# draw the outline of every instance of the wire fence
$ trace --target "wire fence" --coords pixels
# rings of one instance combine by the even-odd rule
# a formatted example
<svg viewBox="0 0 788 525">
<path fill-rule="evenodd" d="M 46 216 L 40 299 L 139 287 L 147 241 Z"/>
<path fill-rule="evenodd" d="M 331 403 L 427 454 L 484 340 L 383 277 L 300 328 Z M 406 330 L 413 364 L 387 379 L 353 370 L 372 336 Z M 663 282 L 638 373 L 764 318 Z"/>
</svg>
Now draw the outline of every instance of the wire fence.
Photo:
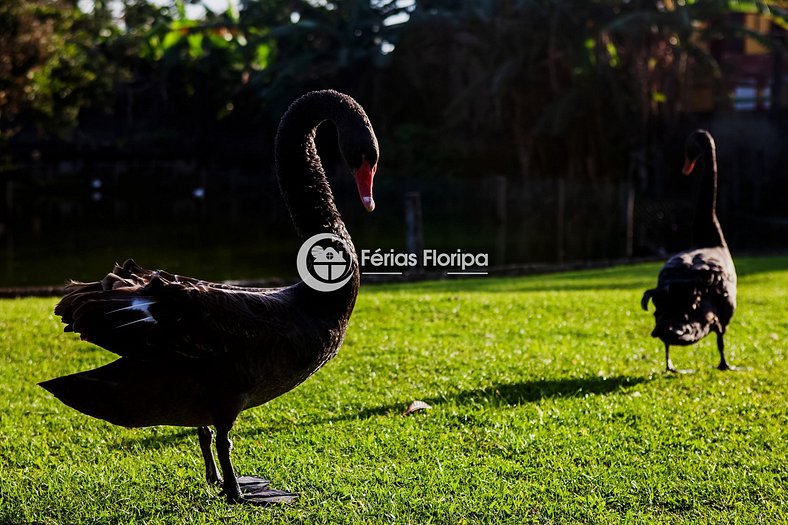
<svg viewBox="0 0 788 525">
<path fill-rule="evenodd" d="M 87 157 L 54 162 L 35 162 L 4 174 L 0 239 L 6 268 L 14 269 L 0 283 L 25 280 L 25 268 L 47 266 L 47 260 L 73 254 L 77 259 L 95 253 L 166 250 L 176 248 L 211 257 L 217 246 L 224 245 L 223 278 L 256 278 L 262 275 L 243 275 L 233 272 L 287 273 L 289 258 L 270 258 L 265 252 L 286 251 L 297 242 L 270 166 L 218 163 L 208 164 L 184 160 L 94 160 Z M 564 179 L 530 179 L 490 174 L 469 181 L 448 176 L 425 179 L 388 172 L 383 168 L 376 179 L 377 212 L 367 215 L 358 200 L 353 179 L 335 168 L 329 172 L 337 202 L 358 247 L 406 249 L 406 194 L 419 193 L 425 248 L 485 252 L 493 265 L 566 262 L 664 255 L 689 246 L 694 197 L 692 185 L 678 175 L 633 177 L 619 181 L 592 181 Z M 788 220 L 763 203 L 775 198 L 768 191 L 781 181 L 751 176 L 745 168 L 752 164 L 739 158 L 740 171 L 730 165 L 720 185 L 719 214 L 730 245 L 747 249 L 782 249 L 788 246 Z M 247 242 L 257 244 L 255 249 L 246 249 Z M 256 267 L 254 258 L 266 258 Z"/>
</svg>

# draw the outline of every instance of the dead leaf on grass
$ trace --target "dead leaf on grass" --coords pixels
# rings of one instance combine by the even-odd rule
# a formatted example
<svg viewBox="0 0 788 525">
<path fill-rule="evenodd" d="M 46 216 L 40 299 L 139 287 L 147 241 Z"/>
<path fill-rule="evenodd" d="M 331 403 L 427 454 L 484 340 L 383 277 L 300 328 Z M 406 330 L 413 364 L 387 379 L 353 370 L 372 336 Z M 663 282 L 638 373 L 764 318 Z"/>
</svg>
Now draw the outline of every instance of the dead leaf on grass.
<svg viewBox="0 0 788 525">
<path fill-rule="evenodd" d="M 403 416 L 407 416 L 415 412 L 423 410 L 431 409 L 432 407 L 428 404 L 422 401 L 418 400 L 414 400 L 407 408 L 403 414 Z"/>
</svg>

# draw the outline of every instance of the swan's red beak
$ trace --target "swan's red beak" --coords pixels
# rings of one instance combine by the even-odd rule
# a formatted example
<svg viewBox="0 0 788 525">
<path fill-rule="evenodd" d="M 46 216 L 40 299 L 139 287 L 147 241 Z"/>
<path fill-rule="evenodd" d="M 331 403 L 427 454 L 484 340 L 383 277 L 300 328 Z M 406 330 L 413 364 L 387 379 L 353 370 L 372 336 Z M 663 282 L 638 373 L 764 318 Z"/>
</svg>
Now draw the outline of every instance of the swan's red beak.
<svg viewBox="0 0 788 525">
<path fill-rule="evenodd" d="M 697 158 L 693 159 L 686 157 L 685 160 L 682 170 L 682 174 L 686 176 L 690 175 L 692 171 L 697 160 Z"/>
<path fill-rule="evenodd" d="M 356 170 L 355 174 L 355 178 L 360 198 L 365 208 L 368 212 L 372 212 L 376 206 L 372 194 L 373 180 L 377 165 L 370 166 L 367 160 L 363 158 L 361 167 Z"/>
</svg>

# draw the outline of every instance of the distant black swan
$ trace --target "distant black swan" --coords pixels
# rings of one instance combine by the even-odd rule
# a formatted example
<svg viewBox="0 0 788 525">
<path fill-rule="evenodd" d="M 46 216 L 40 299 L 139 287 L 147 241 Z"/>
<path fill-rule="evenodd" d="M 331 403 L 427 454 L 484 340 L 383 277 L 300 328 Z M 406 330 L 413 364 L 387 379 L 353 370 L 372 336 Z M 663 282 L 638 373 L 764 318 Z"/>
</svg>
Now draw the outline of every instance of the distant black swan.
<svg viewBox="0 0 788 525">
<path fill-rule="evenodd" d="M 659 338 L 665 343 L 666 371 L 676 372 L 670 357 L 669 345 L 689 345 L 697 342 L 713 331 L 717 334 L 717 345 L 720 356 L 719 370 L 732 370 L 725 357 L 723 337 L 736 307 L 736 292 L 737 276 L 733 262 L 716 215 L 717 171 L 715 144 L 711 135 L 706 130 L 697 130 L 688 137 L 686 144 L 686 156 L 683 173 L 688 176 L 698 164 L 701 172 L 700 188 L 693 227 L 694 244 L 697 248 L 678 253 L 669 259 L 659 273 L 657 287 L 644 292 L 641 303 L 643 309 L 647 311 L 650 298 L 654 303 L 656 325 L 651 335 Z"/>
<path fill-rule="evenodd" d="M 281 120 L 276 139 L 276 169 L 281 191 L 299 235 L 304 239 L 320 233 L 332 233 L 344 241 L 350 252 L 349 280 L 339 289 L 326 292 L 314 290 L 303 282 L 285 288 L 257 289 L 229 286 L 142 268 L 130 260 L 96 283 L 72 283 L 55 311 L 66 325 L 65 330 L 79 333 L 81 338 L 119 354 L 121 358 L 100 368 L 46 381 L 40 384 L 66 404 L 86 414 L 126 427 L 173 425 L 197 427 L 208 483 L 219 484 L 230 502 L 270 503 L 292 501 L 296 494 L 271 489 L 265 479 L 236 476 L 231 462 L 229 433 L 240 411 L 268 402 L 300 384 L 336 354 L 342 342 L 359 290 L 359 265 L 351 240 L 338 212 L 315 146 L 316 129 L 325 119 L 337 126 L 342 155 L 353 171 L 362 202 L 368 211 L 373 210 L 372 185 L 378 159 L 378 143 L 364 109 L 350 97 L 331 90 L 308 93 L 294 102 Z M 216 428 L 216 450 L 224 481 L 218 473 L 211 448 L 213 437 L 209 424 Z"/>
</svg>

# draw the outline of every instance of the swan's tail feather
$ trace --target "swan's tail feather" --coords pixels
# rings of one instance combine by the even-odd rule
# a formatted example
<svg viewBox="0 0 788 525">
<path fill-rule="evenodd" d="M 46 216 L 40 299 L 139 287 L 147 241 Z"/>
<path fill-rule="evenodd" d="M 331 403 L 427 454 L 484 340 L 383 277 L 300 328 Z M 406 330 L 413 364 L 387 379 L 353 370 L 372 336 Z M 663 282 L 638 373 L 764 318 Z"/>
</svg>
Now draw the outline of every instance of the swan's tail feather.
<svg viewBox="0 0 788 525">
<path fill-rule="evenodd" d="M 641 302 L 641 306 L 644 311 L 648 311 L 648 304 L 654 293 L 655 293 L 656 289 L 650 289 L 645 291 L 642 297 Z"/>
<path fill-rule="evenodd" d="M 124 415 L 121 400 L 110 384 L 90 377 L 88 373 L 83 372 L 53 379 L 39 383 L 40 386 L 48 391 L 66 405 L 90 416 L 124 426 L 132 426 Z"/>
<path fill-rule="evenodd" d="M 202 384 L 196 378 L 196 371 L 187 365 L 175 368 L 170 366 L 151 367 L 149 363 L 141 360 L 122 358 L 97 369 L 84 371 L 42 382 L 38 385 L 47 390 L 65 404 L 87 415 L 126 427 L 136 427 L 166 424 L 170 425 L 197 426 L 211 424 L 210 403 L 202 394 Z"/>
</svg>

